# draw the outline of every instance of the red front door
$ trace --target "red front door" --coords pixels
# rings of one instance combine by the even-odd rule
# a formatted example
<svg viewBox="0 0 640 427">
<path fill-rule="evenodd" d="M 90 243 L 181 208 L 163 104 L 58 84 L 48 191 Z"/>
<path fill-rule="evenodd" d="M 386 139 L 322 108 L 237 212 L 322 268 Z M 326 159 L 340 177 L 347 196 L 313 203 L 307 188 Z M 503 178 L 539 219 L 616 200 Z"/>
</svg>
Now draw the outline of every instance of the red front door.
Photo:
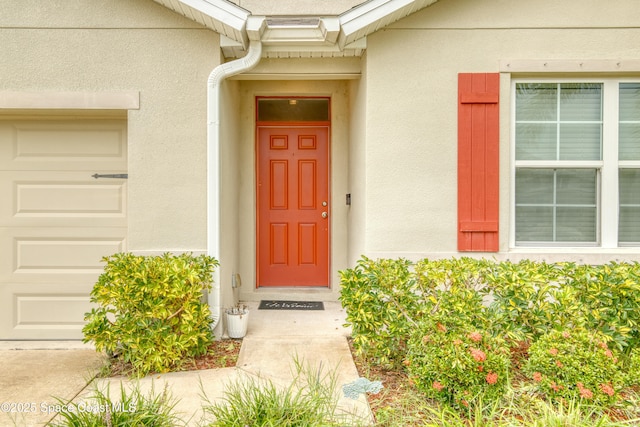
<svg viewBox="0 0 640 427">
<path fill-rule="evenodd" d="M 279 286 L 329 286 L 329 139 L 329 128 L 321 126 L 259 126 L 257 130 L 257 264 L 257 283 L 258 287 Z"/>
</svg>

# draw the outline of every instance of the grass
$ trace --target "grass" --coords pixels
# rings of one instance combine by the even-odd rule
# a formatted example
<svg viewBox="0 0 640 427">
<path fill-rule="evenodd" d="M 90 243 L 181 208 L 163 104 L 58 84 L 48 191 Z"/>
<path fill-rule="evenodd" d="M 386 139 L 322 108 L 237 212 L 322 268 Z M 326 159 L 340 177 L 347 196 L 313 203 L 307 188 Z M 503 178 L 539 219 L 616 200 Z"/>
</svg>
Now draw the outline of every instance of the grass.
<svg viewBox="0 0 640 427">
<path fill-rule="evenodd" d="M 321 365 L 317 367 L 305 366 L 295 357 L 294 362 L 294 379 L 288 386 L 282 387 L 275 384 L 271 381 L 259 379 L 252 376 L 240 379 L 228 386 L 223 400 L 205 405 L 204 410 L 210 420 L 207 426 L 232 427 L 241 427 L 250 426 L 254 427 L 271 426 L 285 427 L 330 426 L 355 426 L 360 424 L 357 415 L 343 412 L 338 406 L 338 398 L 335 371 L 326 371 Z"/>
<path fill-rule="evenodd" d="M 59 399 L 56 408 L 58 415 L 46 426 L 53 427 L 128 427 L 132 426 L 165 427 L 184 426 L 185 422 L 181 421 L 173 412 L 177 400 L 172 397 L 168 389 L 164 389 L 162 393 L 156 395 L 152 389 L 148 395 L 143 394 L 139 387 L 135 386 L 128 391 L 122 383 L 117 397 L 112 397 L 108 386 L 103 390 L 95 389 L 89 397 L 76 403 Z"/>
</svg>

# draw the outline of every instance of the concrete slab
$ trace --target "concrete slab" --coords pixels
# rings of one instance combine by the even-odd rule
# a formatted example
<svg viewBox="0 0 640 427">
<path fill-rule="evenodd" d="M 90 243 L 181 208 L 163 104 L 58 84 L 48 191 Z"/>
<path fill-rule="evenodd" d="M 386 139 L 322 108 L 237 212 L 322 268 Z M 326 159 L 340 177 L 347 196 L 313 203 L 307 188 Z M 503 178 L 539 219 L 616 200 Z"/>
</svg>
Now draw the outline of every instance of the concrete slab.
<svg viewBox="0 0 640 427">
<path fill-rule="evenodd" d="M 67 400 L 76 396 L 93 378 L 103 362 L 101 356 L 93 350 L 0 350 L 0 426 L 13 426 L 22 427 L 43 425 L 53 417 L 50 408 L 57 403 L 56 398 Z"/>
<path fill-rule="evenodd" d="M 312 310 L 258 310 L 259 302 L 246 303 L 250 310 L 250 315 L 247 336 L 275 337 L 282 336 L 319 336 L 323 335 L 348 337 L 352 331 L 344 326 L 346 314 L 339 302 L 324 302 L 325 310 L 320 311 Z"/>
<path fill-rule="evenodd" d="M 346 398 L 342 392 L 342 386 L 355 380 L 359 377 L 357 370 L 353 362 L 346 338 L 342 336 L 292 336 L 266 337 L 253 335 L 245 337 L 238 360 L 237 366 L 250 373 L 284 386 L 291 384 L 297 374 L 296 363 L 300 365 L 304 372 L 318 372 L 323 376 L 327 375 L 334 376 L 335 393 L 338 398 L 338 407 L 341 412 L 355 415 L 363 419 L 371 419 L 371 412 L 365 397 L 361 395 L 358 400 Z"/>
</svg>

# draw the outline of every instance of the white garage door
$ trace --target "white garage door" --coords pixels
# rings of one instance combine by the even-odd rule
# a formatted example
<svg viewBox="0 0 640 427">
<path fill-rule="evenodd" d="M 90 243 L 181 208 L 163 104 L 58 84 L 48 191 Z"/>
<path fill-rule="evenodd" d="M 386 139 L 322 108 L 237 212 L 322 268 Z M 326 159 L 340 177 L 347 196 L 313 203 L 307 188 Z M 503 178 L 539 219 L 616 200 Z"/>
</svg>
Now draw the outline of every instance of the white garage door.
<svg viewBox="0 0 640 427">
<path fill-rule="evenodd" d="M 126 178 L 93 178 L 93 174 L 123 174 L 127 172 L 127 151 L 126 122 L 122 120 L 91 120 L 85 119 L 27 120 L 0 120 L 0 339 L 81 339 L 84 313 L 90 310 L 89 293 L 105 265 L 100 261 L 103 256 L 124 250 L 127 232 L 126 203 Z"/>
</svg>

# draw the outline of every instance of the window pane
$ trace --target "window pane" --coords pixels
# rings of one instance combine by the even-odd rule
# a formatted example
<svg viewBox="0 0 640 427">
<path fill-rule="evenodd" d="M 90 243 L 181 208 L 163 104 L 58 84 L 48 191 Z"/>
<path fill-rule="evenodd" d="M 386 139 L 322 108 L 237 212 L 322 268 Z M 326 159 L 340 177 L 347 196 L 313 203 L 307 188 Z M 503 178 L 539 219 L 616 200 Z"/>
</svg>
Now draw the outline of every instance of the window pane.
<svg viewBox="0 0 640 427">
<path fill-rule="evenodd" d="M 560 121 L 600 121 L 602 116 L 601 112 L 602 98 L 601 93 L 602 89 L 600 84 L 586 83 L 561 84 L 560 95 Z"/>
<path fill-rule="evenodd" d="M 601 160 L 601 142 L 602 128 L 600 124 L 583 123 L 581 124 L 560 124 L 560 147 L 559 160 Z"/>
<path fill-rule="evenodd" d="M 540 169 L 518 168 L 516 172 L 516 242 L 570 242 L 593 243 L 597 241 L 598 220 L 597 203 L 598 173 L 596 169 Z"/>
<path fill-rule="evenodd" d="M 516 172 L 516 204 L 553 204 L 554 171 L 550 169 L 518 169 Z"/>
<path fill-rule="evenodd" d="M 516 121 L 557 121 L 557 84 L 522 83 L 516 84 Z"/>
<path fill-rule="evenodd" d="M 640 83 L 620 83 L 619 103 L 620 105 L 619 119 L 622 121 L 640 121 Z"/>
<path fill-rule="evenodd" d="M 516 138 L 517 142 L 516 151 L 516 160 L 557 160 L 557 125 L 554 123 L 550 124 L 544 123 L 520 123 L 516 125 Z"/>
<path fill-rule="evenodd" d="M 596 202 L 597 177 L 595 170 L 589 169 L 566 169 L 562 170 L 557 170 L 556 175 L 557 184 L 556 203 L 559 205 L 588 205 L 595 208 Z"/>
<path fill-rule="evenodd" d="M 516 160 L 602 160 L 602 85 L 591 83 L 569 83 L 565 84 L 516 84 Z"/>
<path fill-rule="evenodd" d="M 548 242 L 553 241 L 553 207 L 548 207 L 516 206 L 516 242 Z"/>
<path fill-rule="evenodd" d="M 640 123 L 619 123 L 619 160 L 640 160 Z"/>
<path fill-rule="evenodd" d="M 287 122 L 310 121 L 329 121 L 329 99 L 289 98 L 291 99 L 258 99 L 258 121 L 282 121 Z"/>
<path fill-rule="evenodd" d="M 556 213 L 557 230 L 556 231 L 556 241 L 567 242 L 596 242 L 596 217 L 597 215 L 595 207 L 558 207 Z"/>
<path fill-rule="evenodd" d="M 621 169 L 619 173 L 619 198 L 620 202 L 619 217 L 619 242 L 640 242 L 640 169 Z"/>
<path fill-rule="evenodd" d="M 640 160 L 640 83 L 620 83 L 619 104 L 619 160 Z"/>
</svg>

